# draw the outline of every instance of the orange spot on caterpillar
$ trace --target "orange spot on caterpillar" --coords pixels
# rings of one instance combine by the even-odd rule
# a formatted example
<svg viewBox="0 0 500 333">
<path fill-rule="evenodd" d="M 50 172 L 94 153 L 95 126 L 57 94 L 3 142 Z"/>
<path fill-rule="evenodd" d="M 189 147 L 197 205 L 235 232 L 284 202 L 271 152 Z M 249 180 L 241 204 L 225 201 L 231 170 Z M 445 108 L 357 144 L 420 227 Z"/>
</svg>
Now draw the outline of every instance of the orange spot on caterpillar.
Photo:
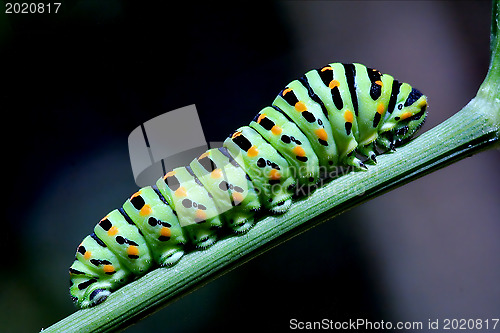
<svg viewBox="0 0 500 333">
<path fill-rule="evenodd" d="M 242 202 L 244 198 L 242 194 L 238 192 L 232 192 L 232 197 L 235 204 L 236 205 L 237 205 Z"/>
<path fill-rule="evenodd" d="M 274 169 L 272 169 L 269 174 L 269 179 L 274 180 L 278 180 L 282 177 L 281 176 L 278 170 Z"/>
<path fill-rule="evenodd" d="M 275 125 L 271 128 L 271 132 L 275 135 L 280 135 L 282 132 L 282 128 L 276 125 Z"/>
<path fill-rule="evenodd" d="M 216 178 L 214 179 L 220 178 L 222 177 L 222 173 L 221 169 L 216 169 L 211 172 L 211 178 Z"/>
<path fill-rule="evenodd" d="M 283 89 L 282 96 L 284 96 L 289 92 L 293 90 L 290 88 L 286 88 L 284 91 Z"/>
<path fill-rule="evenodd" d="M 109 236 L 113 236 L 117 234 L 118 232 L 118 228 L 116 226 L 112 226 L 107 232 Z"/>
<path fill-rule="evenodd" d="M 86 251 L 84 254 L 84 258 L 87 260 L 91 258 L 91 254 L 92 255 L 90 251 Z"/>
<path fill-rule="evenodd" d="M 242 133 L 241 131 L 236 131 L 238 132 L 233 133 L 231 137 L 231 139 L 233 139 L 243 134 Z"/>
<path fill-rule="evenodd" d="M 306 155 L 305 151 L 301 146 L 297 146 L 293 149 L 293 153 L 298 156 L 302 157 Z"/>
<path fill-rule="evenodd" d="M 198 157 L 198 160 L 202 159 L 210 155 L 210 154 L 208 151 L 202 154 Z"/>
<path fill-rule="evenodd" d="M 185 187 L 181 186 L 173 193 L 178 197 L 185 197 L 187 194 Z"/>
<path fill-rule="evenodd" d="M 301 112 L 306 111 L 307 109 L 307 108 L 304 102 L 300 101 L 298 101 L 295 105 L 295 107 L 296 111 Z"/>
<path fill-rule="evenodd" d="M 165 237 L 169 237 L 171 236 L 171 232 L 170 228 L 165 227 L 161 227 L 163 228 L 160 231 L 160 235 Z"/>
<path fill-rule="evenodd" d="M 164 177 L 165 180 L 167 178 L 175 175 L 175 171 L 171 171 L 167 173 Z"/>
<path fill-rule="evenodd" d="M 266 114 L 260 114 L 257 120 L 257 123 L 261 124 L 260 123 L 262 120 L 263 119 L 266 117 Z"/>
<path fill-rule="evenodd" d="M 256 157 L 259 153 L 259 152 L 256 146 L 252 146 L 248 149 L 247 154 L 250 157 Z"/>
<path fill-rule="evenodd" d="M 383 84 L 382 81 L 378 80 L 374 82 L 376 84 L 380 86 L 384 85 Z"/>
<path fill-rule="evenodd" d="M 138 213 L 142 216 L 146 216 L 150 214 L 151 214 L 152 210 L 150 206 L 151 205 L 145 204 Z"/>
<path fill-rule="evenodd" d="M 385 107 L 383 103 L 379 103 L 377 106 L 377 114 L 378 112 L 381 116 L 385 111 Z"/>
<path fill-rule="evenodd" d="M 335 80 L 334 80 L 330 81 L 330 82 L 328 86 L 331 90 L 332 89 L 339 86 L 340 85 L 339 81 Z"/>
<path fill-rule="evenodd" d="M 324 128 L 319 128 L 314 131 L 318 138 L 324 141 L 325 141 L 329 138 L 328 137 L 327 133 Z"/>
<path fill-rule="evenodd" d="M 104 265 L 103 268 L 104 273 L 111 273 L 115 271 L 114 267 L 111 265 Z"/>
<path fill-rule="evenodd" d="M 326 71 L 327 70 L 332 70 L 334 69 L 330 66 L 326 66 L 322 68 L 321 71 L 322 72 Z"/>
<path fill-rule="evenodd" d="M 400 117 L 401 120 L 403 120 L 412 116 L 412 113 L 410 112 L 407 112 L 403 113 Z"/>
<path fill-rule="evenodd" d="M 205 220 L 207 217 L 206 213 L 202 210 L 199 210 L 199 208 L 196 212 L 196 218 L 200 220 Z"/>
<path fill-rule="evenodd" d="M 141 190 L 138 191 L 131 196 L 130 199 L 132 199 L 140 195 L 141 194 Z"/>
<path fill-rule="evenodd" d="M 352 112 L 348 110 L 346 110 L 344 114 L 344 118 L 346 122 L 352 123 L 354 118 Z"/>
<path fill-rule="evenodd" d="M 139 250 L 137 246 L 131 245 L 127 248 L 127 252 L 128 256 L 138 256 L 139 254 Z"/>
</svg>

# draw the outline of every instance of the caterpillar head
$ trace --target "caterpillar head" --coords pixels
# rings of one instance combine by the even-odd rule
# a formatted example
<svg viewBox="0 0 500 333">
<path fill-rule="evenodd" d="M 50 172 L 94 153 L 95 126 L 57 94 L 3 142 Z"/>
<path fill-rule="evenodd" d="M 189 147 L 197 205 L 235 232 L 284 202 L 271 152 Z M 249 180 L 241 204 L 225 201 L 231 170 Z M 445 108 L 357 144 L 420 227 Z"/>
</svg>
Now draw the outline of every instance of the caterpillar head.
<svg viewBox="0 0 500 333">
<path fill-rule="evenodd" d="M 381 128 L 380 132 L 380 136 L 377 143 L 388 149 L 392 149 L 401 145 L 409 141 L 421 127 L 426 119 L 427 97 L 418 90 L 403 82 L 400 87 L 400 91 L 397 97 L 395 105 L 393 110 Z"/>
</svg>

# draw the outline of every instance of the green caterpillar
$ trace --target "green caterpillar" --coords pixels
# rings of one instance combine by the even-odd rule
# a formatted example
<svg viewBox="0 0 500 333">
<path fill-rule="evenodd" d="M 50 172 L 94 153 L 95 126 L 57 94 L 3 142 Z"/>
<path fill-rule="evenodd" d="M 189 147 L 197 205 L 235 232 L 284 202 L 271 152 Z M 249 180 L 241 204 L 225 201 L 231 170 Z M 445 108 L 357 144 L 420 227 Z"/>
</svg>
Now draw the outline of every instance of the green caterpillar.
<svg viewBox="0 0 500 333">
<path fill-rule="evenodd" d="M 103 302 L 112 292 L 133 278 L 142 275 L 156 266 L 172 266 L 181 258 L 186 251 L 206 248 L 216 242 L 223 229 L 235 234 L 245 233 L 253 226 L 255 213 L 261 210 L 276 214 L 286 213 L 298 188 L 309 188 L 317 185 L 321 179 L 340 166 L 365 169 L 365 163 L 375 163 L 378 150 L 389 151 L 411 139 L 426 119 L 427 97 L 406 83 L 400 83 L 391 76 L 359 64 L 332 63 L 319 69 L 309 71 L 301 78 L 292 82 L 278 94 L 272 105 L 261 110 L 249 125 L 240 127 L 224 141 L 223 147 L 209 150 L 191 162 L 189 166 L 176 168 L 157 181 L 155 185 L 143 188 L 129 198 L 121 208 L 112 211 L 95 226 L 93 233 L 85 238 L 77 249 L 75 260 L 70 269 L 70 292 L 76 305 L 83 308 Z"/>
</svg>

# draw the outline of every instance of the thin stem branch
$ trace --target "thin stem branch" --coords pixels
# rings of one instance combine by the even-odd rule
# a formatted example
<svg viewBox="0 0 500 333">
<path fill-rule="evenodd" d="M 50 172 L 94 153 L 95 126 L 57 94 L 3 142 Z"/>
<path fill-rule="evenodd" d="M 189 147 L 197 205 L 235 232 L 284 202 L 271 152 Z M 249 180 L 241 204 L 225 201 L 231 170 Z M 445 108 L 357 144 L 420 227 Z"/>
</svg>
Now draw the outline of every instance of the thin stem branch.
<svg viewBox="0 0 500 333">
<path fill-rule="evenodd" d="M 423 134 L 394 154 L 381 155 L 378 159 L 378 164 L 369 168 L 367 172 L 352 172 L 330 182 L 307 197 L 299 199 L 288 212 L 280 216 L 272 216 L 261 219 L 246 235 L 224 238 L 207 250 L 189 253 L 173 268 L 159 268 L 114 292 L 104 303 L 93 308 L 80 310 L 65 318 L 43 332 L 73 331 L 78 332 L 108 332 L 122 329 L 152 313 L 267 250 L 353 207 L 417 178 L 481 151 L 498 146 L 500 134 L 500 49 L 499 26 L 500 0 L 493 0 L 493 11 L 491 53 L 492 57 L 489 71 L 475 98 L 468 103 L 462 110 L 444 122 Z"/>
</svg>

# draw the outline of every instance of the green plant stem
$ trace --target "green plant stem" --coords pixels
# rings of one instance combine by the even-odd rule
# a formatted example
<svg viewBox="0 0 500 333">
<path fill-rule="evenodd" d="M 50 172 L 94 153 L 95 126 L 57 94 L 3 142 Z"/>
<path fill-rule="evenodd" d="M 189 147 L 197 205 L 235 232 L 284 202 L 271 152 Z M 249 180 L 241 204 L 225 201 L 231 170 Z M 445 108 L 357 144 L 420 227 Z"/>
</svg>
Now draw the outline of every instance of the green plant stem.
<svg viewBox="0 0 500 333">
<path fill-rule="evenodd" d="M 116 291 L 102 304 L 93 308 L 80 310 L 65 318 L 43 331 L 48 332 L 70 331 L 75 332 L 108 332 L 124 328 L 170 303 L 267 250 L 314 226 L 327 220 L 340 213 L 410 181 L 483 150 L 498 147 L 500 132 L 500 48 L 498 35 L 499 27 L 500 0 L 494 0 L 493 5 L 491 56 L 491 64 L 486 78 L 475 97 L 459 112 L 441 124 L 423 134 L 394 154 L 387 154 L 379 156 L 377 165 L 369 167 L 367 172 L 352 172 L 336 179 L 316 191 L 311 195 L 301 199 L 286 213 L 280 216 L 267 217 L 259 221 L 254 228 L 244 235 L 222 239 L 208 250 L 189 253 L 174 267 L 157 269 Z"/>
</svg>

